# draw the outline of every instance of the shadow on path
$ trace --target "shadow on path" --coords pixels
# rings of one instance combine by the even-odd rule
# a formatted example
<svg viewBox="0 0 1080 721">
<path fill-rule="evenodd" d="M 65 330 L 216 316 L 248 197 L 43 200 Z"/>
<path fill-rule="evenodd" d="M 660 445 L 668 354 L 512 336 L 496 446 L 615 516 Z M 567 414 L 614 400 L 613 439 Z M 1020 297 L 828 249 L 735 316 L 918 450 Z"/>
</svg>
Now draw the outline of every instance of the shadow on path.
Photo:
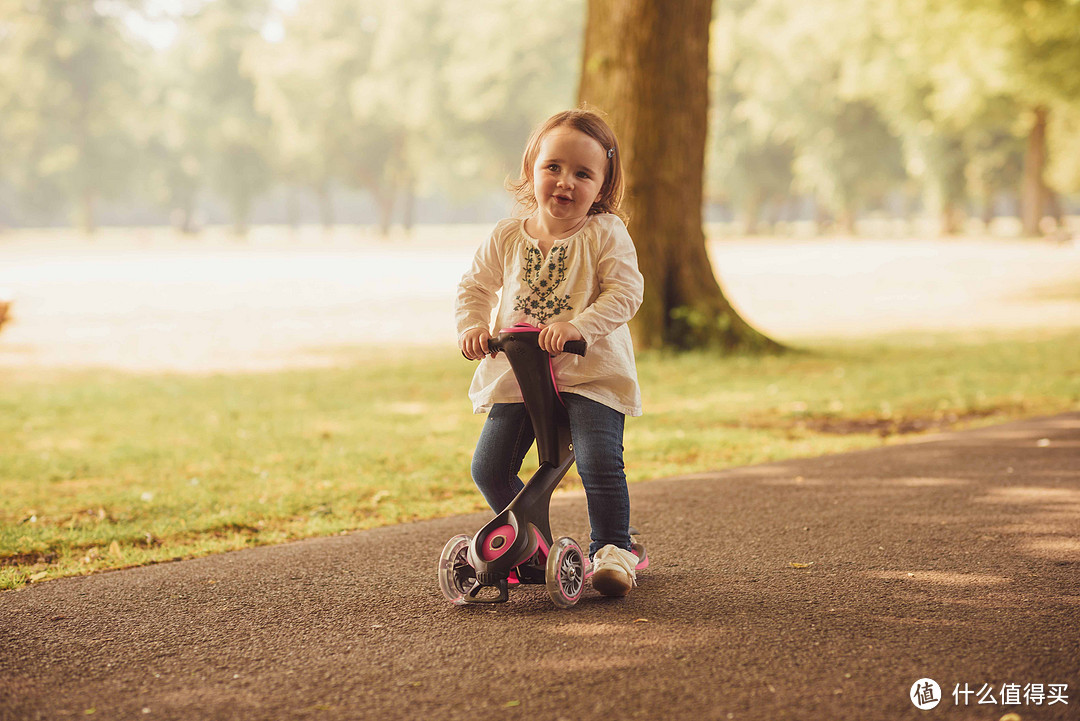
<svg viewBox="0 0 1080 721">
<path fill-rule="evenodd" d="M 43 584 L 0 595 L 0 718 L 92 718 L 665 719 L 997 719 L 1012 710 L 1025 719 L 1080 719 L 1080 413 L 922 439 L 915 443 L 857 453 L 759 466 L 633 485 L 634 518 L 654 562 L 627 599 L 602 599 L 590 590 L 574 609 L 557 611 L 541 588 L 522 589 L 503 606 L 455 608 L 442 600 L 433 569 L 445 539 L 480 527 L 483 515 L 450 518 Z M 562 496 L 552 504 L 554 534 L 588 537 L 583 497 Z M 936 710 L 920 712 L 907 697 L 913 683 L 924 676 L 938 681 L 943 699 Z M 1067 703 L 1036 702 L 1030 684 L 1067 685 Z M 1004 706 L 1002 695 L 1025 688 L 1018 705 Z"/>
</svg>

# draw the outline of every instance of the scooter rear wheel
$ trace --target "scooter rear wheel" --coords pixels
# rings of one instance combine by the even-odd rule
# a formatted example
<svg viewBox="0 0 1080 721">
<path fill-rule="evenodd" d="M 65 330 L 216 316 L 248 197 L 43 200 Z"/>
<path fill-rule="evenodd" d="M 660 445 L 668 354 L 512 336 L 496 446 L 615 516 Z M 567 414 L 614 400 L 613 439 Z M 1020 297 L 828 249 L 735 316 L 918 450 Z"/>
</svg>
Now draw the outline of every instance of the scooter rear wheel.
<svg viewBox="0 0 1080 721">
<path fill-rule="evenodd" d="M 468 562 L 467 555 L 470 538 L 464 534 L 452 537 L 445 545 L 439 560 L 437 570 L 441 590 L 444 596 L 452 603 L 456 605 L 466 605 L 465 596 L 476 582 L 475 571 Z"/>
<path fill-rule="evenodd" d="M 569 608 L 576 604 L 582 595 L 584 584 L 584 555 L 580 546 L 572 538 L 562 537 L 555 542 L 549 552 L 546 570 L 546 586 L 549 594 L 556 606 L 563 608 Z"/>
</svg>

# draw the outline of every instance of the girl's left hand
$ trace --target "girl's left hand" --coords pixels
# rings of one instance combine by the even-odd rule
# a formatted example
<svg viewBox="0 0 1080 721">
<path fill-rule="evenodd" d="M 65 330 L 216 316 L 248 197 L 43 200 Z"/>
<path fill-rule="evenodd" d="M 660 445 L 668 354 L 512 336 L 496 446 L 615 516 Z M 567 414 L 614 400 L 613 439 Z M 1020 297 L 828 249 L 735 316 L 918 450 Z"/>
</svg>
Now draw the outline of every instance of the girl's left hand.
<svg viewBox="0 0 1080 721">
<path fill-rule="evenodd" d="M 563 352 L 565 342 L 576 340 L 583 340 L 582 333 L 570 322 L 557 322 L 547 326 L 543 326 L 538 339 L 540 348 L 552 355 Z"/>
</svg>

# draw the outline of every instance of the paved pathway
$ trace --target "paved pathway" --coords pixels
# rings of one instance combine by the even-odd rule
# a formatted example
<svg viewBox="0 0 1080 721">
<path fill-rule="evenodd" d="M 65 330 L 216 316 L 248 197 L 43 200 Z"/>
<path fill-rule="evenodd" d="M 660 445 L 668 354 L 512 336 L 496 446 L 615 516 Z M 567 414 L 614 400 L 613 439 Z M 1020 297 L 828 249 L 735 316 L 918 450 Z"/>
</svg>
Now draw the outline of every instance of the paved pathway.
<svg viewBox="0 0 1080 721">
<path fill-rule="evenodd" d="M 447 537 L 480 527 L 482 515 L 451 518 L 44 584 L 0 595 L 0 718 L 189 719 L 871 719 L 999 719 L 1010 710 L 1030 719 L 1080 719 L 1080 413 L 934 437 L 878 450 L 633 485 L 634 518 L 655 562 L 626 600 L 601 599 L 590 590 L 575 609 L 557 611 L 540 587 L 517 591 L 504 606 L 457 608 L 445 604 L 435 583 L 434 563 Z M 558 535 L 586 536 L 583 498 L 559 497 L 553 505 L 553 528 Z M 926 676 L 941 685 L 939 707 L 921 712 L 907 697 L 913 682 Z M 1016 692 L 1020 705 L 1004 706 L 1002 695 Z M 1052 703 L 1061 683 L 1067 703 Z"/>
</svg>

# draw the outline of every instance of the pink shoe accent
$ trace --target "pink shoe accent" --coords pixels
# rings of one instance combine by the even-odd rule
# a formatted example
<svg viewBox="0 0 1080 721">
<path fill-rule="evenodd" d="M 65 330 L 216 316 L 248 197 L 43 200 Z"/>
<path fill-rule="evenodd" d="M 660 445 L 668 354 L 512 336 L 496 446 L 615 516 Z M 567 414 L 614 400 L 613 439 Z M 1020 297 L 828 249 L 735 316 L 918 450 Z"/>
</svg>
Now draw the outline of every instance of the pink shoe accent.
<svg viewBox="0 0 1080 721">
<path fill-rule="evenodd" d="M 641 570 L 645 569 L 649 567 L 649 560 L 647 554 L 643 559 L 639 560 L 639 561 L 635 566 L 635 570 Z"/>
</svg>

